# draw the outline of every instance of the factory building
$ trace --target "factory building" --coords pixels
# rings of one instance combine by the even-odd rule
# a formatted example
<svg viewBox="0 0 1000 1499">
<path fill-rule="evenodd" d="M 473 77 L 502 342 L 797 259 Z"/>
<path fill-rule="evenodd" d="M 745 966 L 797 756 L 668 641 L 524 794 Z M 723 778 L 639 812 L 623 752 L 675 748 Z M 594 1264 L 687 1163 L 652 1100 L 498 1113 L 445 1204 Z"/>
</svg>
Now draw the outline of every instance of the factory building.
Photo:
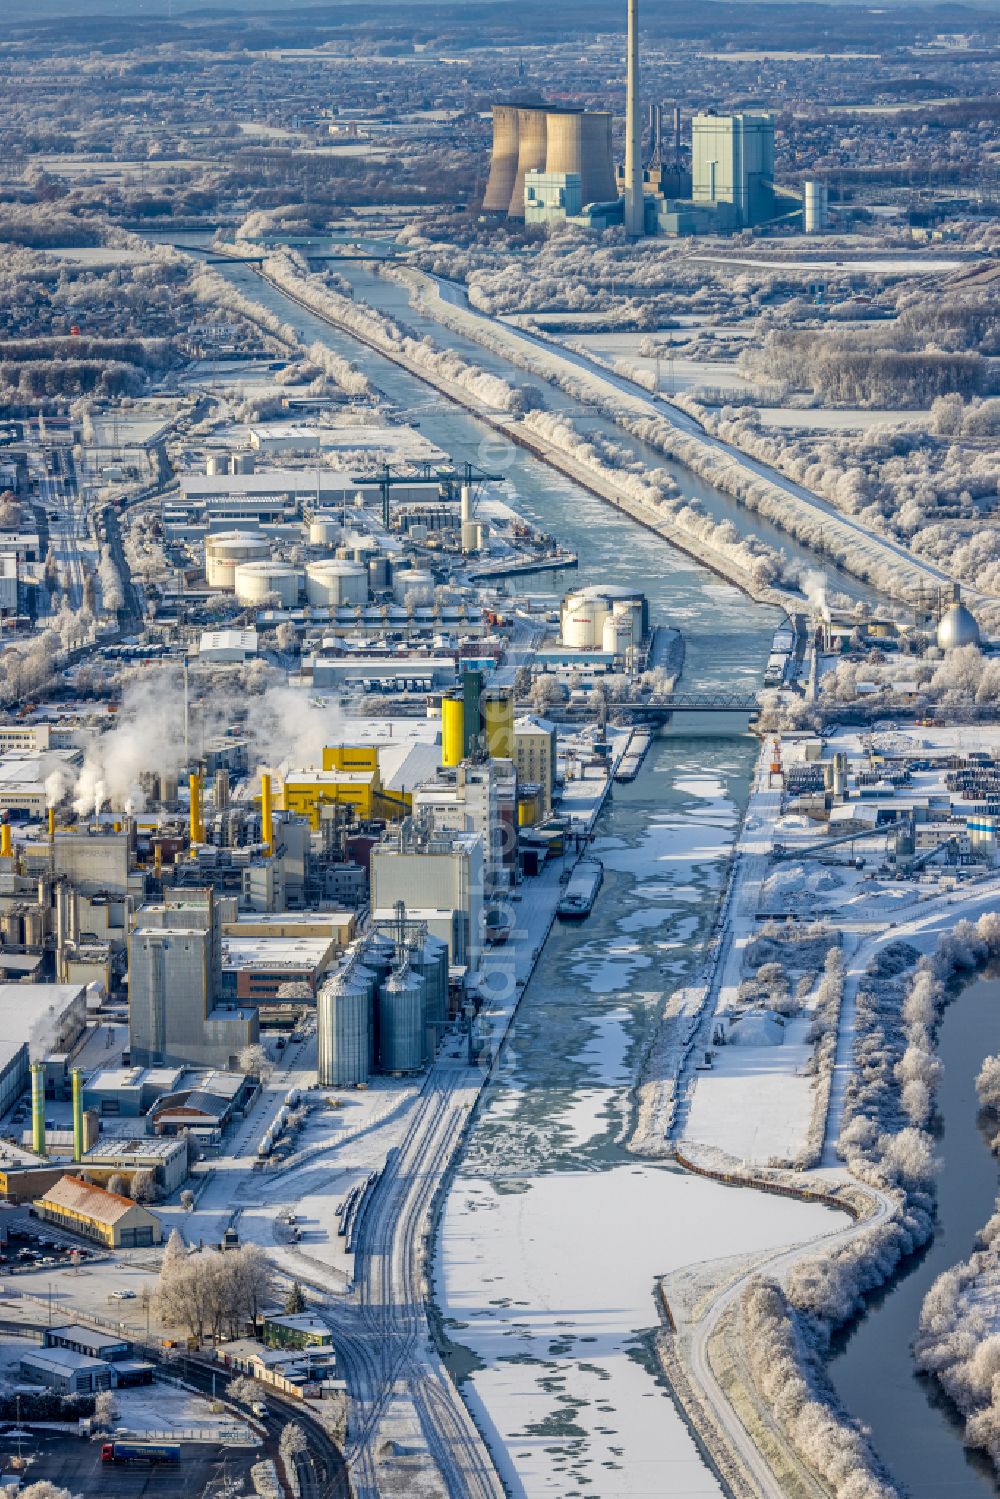
<svg viewBox="0 0 1000 1499">
<path fill-rule="evenodd" d="M 129 1018 L 131 1059 L 142 1066 L 182 1063 L 220 1067 L 234 1066 L 242 1048 L 258 1039 L 259 1026 L 256 1008 L 226 1008 L 221 1002 L 221 922 L 235 917 L 235 900 L 215 900 L 211 889 L 180 892 L 164 904 L 140 908 L 129 941 Z"/>
<path fill-rule="evenodd" d="M 86 991 L 84 986 L 76 984 L 0 984 L 0 1114 L 6 1113 L 29 1084 L 29 1038 L 39 1038 L 43 1051 L 64 1051 L 69 1049 L 81 1034 L 86 1021 Z"/>
<path fill-rule="evenodd" d="M 66 1396 L 97 1393 L 111 1388 L 113 1379 L 111 1366 L 103 1359 L 92 1357 L 66 1348 L 49 1347 L 37 1349 L 23 1355 L 20 1361 L 20 1369 L 27 1379 Z"/>
<path fill-rule="evenodd" d="M 527 715 L 516 720 L 514 726 L 514 758 L 519 785 L 537 785 L 541 792 L 541 811 L 544 816 L 551 812 L 555 786 L 557 762 L 556 730 L 553 724 L 543 718 Z"/>
<path fill-rule="evenodd" d="M 692 121 L 692 200 L 694 205 L 709 208 L 716 216 L 720 228 L 752 227 L 768 220 L 774 216 L 774 116 L 768 113 L 721 115 L 708 113 L 695 116 Z"/>
<path fill-rule="evenodd" d="M 575 215 L 583 205 L 616 199 L 611 143 L 611 118 L 610 113 L 570 108 L 504 103 L 493 106 L 493 146 L 491 170 L 483 202 L 483 212 L 500 214 L 512 218 L 526 218 L 528 175 L 575 180 L 573 192 L 580 195 Z"/>
<path fill-rule="evenodd" d="M 501 761 L 491 759 L 481 763 L 462 763 L 453 770 L 443 770 L 436 779 L 417 788 L 413 795 L 413 817 L 437 832 L 475 833 L 481 837 L 484 854 L 484 872 L 486 889 L 491 892 L 501 883 L 504 864 L 505 833 L 513 827 L 513 816 L 510 812 L 506 821 L 501 817 L 501 780 L 512 780 L 512 775 L 504 776 Z"/>
<path fill-rule="evenodd" d="M 391 909 L 401 900 L 406 907 L 428 907 L 453 911 L 457 916 L 456 947 L 450 959 L 475 970 L 480 960 L 482 948 L 484 894 L 484 847 L 479 834 L 427 831 L 408 819 L 371 852 L 371 907 Z"/>
<path fill-rule="evenodd" d="M 162 1237 L 161 1224 L 156 1215 L 131 1200 L 70 1175 L 66 1175 L 35 1202 L 36 1215 L 41 1220 L 111 1248 L 136 1248 L 160 1244 Z"/>
</svg>

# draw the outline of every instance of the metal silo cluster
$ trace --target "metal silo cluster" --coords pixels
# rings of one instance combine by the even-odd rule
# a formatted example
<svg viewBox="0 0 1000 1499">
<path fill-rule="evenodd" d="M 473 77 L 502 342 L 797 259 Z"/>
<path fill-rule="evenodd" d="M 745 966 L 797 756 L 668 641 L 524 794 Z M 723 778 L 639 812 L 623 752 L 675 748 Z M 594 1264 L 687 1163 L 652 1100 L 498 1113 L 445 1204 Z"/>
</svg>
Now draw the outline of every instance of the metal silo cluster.
<svg viewBox="0 0 1000 1499">
<path fill-rule="evenodd" d="M 376 927 L 356 944 L 341 969 L 323 984 L 317 998 L 318 1048 L 318 1083 L 329 1087 L 365 1085 L 373 1072 L 408 1073 L 420 1070 L 433 1056 L 448 1018 L 448 944 L 427 933 L 426 925 L 401 917 L 389 926 Z"/>
</svg>

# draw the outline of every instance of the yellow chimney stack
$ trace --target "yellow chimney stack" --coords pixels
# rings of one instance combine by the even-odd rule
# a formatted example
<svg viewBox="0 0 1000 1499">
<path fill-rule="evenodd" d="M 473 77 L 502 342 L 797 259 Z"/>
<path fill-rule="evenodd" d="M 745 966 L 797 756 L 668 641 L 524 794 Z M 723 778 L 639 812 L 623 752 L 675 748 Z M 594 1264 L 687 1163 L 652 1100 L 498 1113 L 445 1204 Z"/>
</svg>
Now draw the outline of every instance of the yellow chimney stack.
<svg viewBox="0 0 1000 1499">
<path fill-rule="evenodd" d="M 273 815 L 272 786 L 271 775 L 264 773 L 261 780 L 261 815 L 262 837 L 266 853 L 269 857 L 273 851 Z"/>
<path fill-rule="evenodd" d="M 48 808 L 48 836 L 50 840 L 54 839 L 56 827 L 56 816 L 54 807 Z"/>
<path fill-rule="evenodd" d="M 189 782 L 190 799 L 189 830 L 190 843 L 193 846 L 204 842 L 204 827 L 202 811 L 202 781 L 200 773 L 190 773 Z"/>
<path fill-rule="evenodd" d="M 0 857 L 8 858 L 12 856 L 12 829 L 10 823 L 4 821 L 0 826 Z"/>
</svg>

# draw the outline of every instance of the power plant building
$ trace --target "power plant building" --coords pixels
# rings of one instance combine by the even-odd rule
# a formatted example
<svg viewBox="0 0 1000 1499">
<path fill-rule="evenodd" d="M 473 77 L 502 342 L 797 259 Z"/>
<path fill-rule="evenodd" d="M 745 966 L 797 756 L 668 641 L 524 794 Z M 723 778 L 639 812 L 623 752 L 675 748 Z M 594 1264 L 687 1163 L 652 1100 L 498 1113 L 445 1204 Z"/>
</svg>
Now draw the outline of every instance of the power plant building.
<svg viewBox="0 0 1000 1499">
<path fill-rule="evenodd" d="M 768 113 L 720 115 L 698 114 L 692 120 L 692 201 L 695 207 L 709 208 L 716 216 L 720 228 L 752 227 L 770 219 L 774 213 L 774 116 Z"/>
<path fill-rule="evenodd" d="M 493 148 L 490 174 L 483 201 L 483 212 L 528 219 L 526 207 L 531 200 L 533 217 L 528 222 L 545 222 L 538 205 L 548 205 L 553 195 L 562 192 L 565 201 L 552 204 L 558 211 L 552 217 L 575 217 L 587 204 L 617 201 L 612 155 L 611 116 L 609 112 L 504 103 L 493 106 Z M 534 188 L 532 198 L 528 198 L 529 184 Z"/>
</svg>

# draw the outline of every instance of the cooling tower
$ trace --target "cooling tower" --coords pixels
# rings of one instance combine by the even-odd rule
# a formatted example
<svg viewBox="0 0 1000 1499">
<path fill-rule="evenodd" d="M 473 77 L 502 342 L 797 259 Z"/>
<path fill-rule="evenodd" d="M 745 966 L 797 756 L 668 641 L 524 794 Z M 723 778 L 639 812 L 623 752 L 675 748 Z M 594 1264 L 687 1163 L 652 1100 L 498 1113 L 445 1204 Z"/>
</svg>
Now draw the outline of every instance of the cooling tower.
<svg viewBox="0 0 1000 1499">
<path fill-rule="evenodd" d="M 547 146 L 545 164 L 545 173 L 578 173 L 581 178 L 581 204 L 614 201 L 618 196 L 612 160 L 611 113 L 595 112 L 550 112 L 546 118 Z"/>
<path fill-rule="evenodd" d="M 545 167 L 547 147 L 547 121 L 548 113 L 544 106 L 532 107 L 520 107 L 516 108 L 518 149 L 516 170 L 508 206 L 508 217 L 524 219 L 524 185 L 526 172 L 534 170 L 543 171 Z"/>
<path fill-rule="evenodd" d="M 518 107 L 510 104 L 494 104 L 493 109 L 493 134 L 491 167 L 482 206 L 484 212 L 506 213 L 511 202 L 518 165 Z"/>
</svg>

